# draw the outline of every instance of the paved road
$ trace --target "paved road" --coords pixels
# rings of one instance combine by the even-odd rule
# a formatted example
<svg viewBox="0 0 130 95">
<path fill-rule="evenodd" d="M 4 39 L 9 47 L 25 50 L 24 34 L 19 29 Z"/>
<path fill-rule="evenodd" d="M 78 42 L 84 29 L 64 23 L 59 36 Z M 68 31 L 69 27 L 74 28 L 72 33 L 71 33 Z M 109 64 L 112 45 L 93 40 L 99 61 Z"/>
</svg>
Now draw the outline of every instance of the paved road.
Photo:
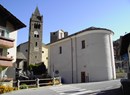
<svg viewBox="0 0 130 95">
<path fill-rule="evenodd" d="M 29 89 L 21 90 L 8 93 L 2 95 L 122 95 L 121 92 L 121 90 L 119 89 L 121 85 L 120 82 L 120 80 L 112 80 L 110 81 L 98 82 L 88 83 L 72 84 L 66 85 L 62 85 L 52 86 L 44 87 Z"/>
</svg>

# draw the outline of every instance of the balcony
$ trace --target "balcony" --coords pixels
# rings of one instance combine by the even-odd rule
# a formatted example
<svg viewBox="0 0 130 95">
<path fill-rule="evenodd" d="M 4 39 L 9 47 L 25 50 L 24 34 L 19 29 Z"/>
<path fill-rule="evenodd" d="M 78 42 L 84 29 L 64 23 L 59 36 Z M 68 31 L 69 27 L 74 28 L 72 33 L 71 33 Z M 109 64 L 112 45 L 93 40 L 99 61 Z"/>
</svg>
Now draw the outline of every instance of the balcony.
<svg viewBox="0 0 130 95">
<path fill-rule="evenodd" d="M 11 48 L 14 47 L 14 40 L 12 39 L 1 36 L 0 37 L 0 46 L 7 48 Z"/>
<path fill-rule="evenodd" d="M 12 62 L 13 58 L 6 57 L 4 56 L 0 56 L 0 66 L 13 66 Z"/>
</svg>

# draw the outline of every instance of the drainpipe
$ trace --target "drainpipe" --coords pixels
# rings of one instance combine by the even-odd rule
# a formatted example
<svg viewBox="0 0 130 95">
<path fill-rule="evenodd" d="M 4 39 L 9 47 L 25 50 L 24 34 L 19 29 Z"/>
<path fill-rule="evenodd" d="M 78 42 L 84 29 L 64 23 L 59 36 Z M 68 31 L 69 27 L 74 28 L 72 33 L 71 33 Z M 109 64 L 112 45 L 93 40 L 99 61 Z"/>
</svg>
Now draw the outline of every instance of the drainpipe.
<svg viewBox="0 0 130 95">
<path fill-rule="evenodd" d="M 78 68 L 77 55 L 77 39 L 75 34 L 75 53 L 76 65 L 76 82 L 78 82 Z"/>
</svg>

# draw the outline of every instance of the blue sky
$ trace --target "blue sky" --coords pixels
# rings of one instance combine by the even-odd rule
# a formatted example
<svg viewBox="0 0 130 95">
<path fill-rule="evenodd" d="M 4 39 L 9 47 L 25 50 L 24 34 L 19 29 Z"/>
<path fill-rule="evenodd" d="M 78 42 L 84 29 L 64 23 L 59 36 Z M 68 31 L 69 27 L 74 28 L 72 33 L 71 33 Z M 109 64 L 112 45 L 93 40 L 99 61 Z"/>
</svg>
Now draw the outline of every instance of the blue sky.
<svg viewBox="0 0 130 95">
<path fill-rule="evenodd" d="M 49 43 L 50 41 L 50 32 L 53 32 L 59 29 L 63 29 L 65 31 L 69 32 L 69 34 L 71 34 L 79 31 L 92 26 L 110 29 L 111 30 L 115 33 L 113 37 L 113 41 L 114 40 L 118 39 L 121 35 L 125 35 L 125 32 L 129 33 L 130 31 L 130 0 L 0 0 L 0 4 L 2 5 L 19 19 L 24 23 L 28 26 L 27 27 L 19 30 L 18 35 L 18 40 L 17 44 L 19 44 L 28 41 L 29 25 L 29 20 L 37 5 L 39 8 L 40 12 L 43 16 L 44 21 L 43 22 L 43 42 L 45 43 Z"/>
</svg>

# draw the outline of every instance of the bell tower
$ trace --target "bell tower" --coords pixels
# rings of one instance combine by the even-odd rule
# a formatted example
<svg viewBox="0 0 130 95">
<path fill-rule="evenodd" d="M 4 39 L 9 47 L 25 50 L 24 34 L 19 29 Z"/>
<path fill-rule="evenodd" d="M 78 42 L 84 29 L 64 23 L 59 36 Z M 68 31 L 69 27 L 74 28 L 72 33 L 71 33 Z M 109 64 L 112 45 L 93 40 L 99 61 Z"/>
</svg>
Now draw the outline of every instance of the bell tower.
<svg viewBox="0 0 130 95">
<path fill-rule="evenodd" d="M 42 35 L 43 21 L 43 16 L 41 15 L 40 14 L 38 7 L 36 7 L 36 8 L 30 19 L 29 34 L 28 50 L 28 65 L 32 64 L 36 64 L 42 62 Z"/>
</svg>

